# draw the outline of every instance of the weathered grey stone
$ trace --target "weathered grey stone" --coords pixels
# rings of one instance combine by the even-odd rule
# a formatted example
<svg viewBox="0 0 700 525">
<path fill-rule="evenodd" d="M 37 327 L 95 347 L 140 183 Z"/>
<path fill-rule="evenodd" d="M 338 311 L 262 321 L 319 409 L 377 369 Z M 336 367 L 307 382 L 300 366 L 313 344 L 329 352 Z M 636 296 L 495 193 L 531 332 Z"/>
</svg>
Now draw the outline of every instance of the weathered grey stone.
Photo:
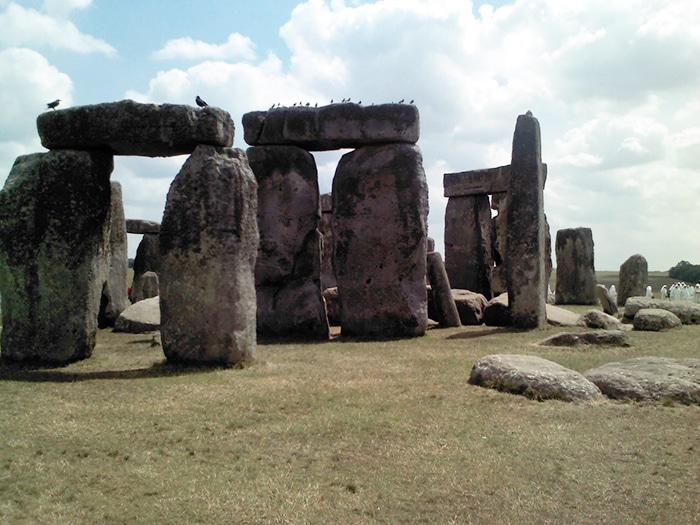
<svg viewBox="0 0 700 525">
<path fill-rule="evenodd" d="M 494 193 L 491 197 L 491 208 L 497 212 L 491 219 L 491 252 L 494 265 L 491 271 L 491 286 L 492 294 L 496 296 L 507 292 L 507 278 L 505 261 L 506 227 L 506 215 L 507 193 Z"/>
<path fill-rule="evenodd" d="M 642 401 L 646 400 L 661 401 L 668 399 L 673 400 L 686 404 L 700 404 L 700 359 L 673 359 L 657 357 L 642 357 L 619 362 L 610 363 L 584 372 L 584 376 L 597 385 L 605 395 L 614 399 Z"/>
<path fill-rule="evenodd" d="M 259 239 L 257 223 L 257 186 L 254 175 L 242 150 L 207 146 L 198 146 L 175 178 L 168 194 L 160 235 L 161 268 L 159 273 L 160 281 L 161 332 L 164 352 L 168 360 L 236 364 L 254 360 L 256 352 L 256 322 L 255 263 Z"/>
<path fill-rule="evenodd" d="M 315 162 L 311 154 L 296 146 L 265 146 L 249 148 L 247 153 L 250 165 L 256 177 L 258 188 L 258 214 L 257 218 L 260 240 L 255 272 L 257 299 L 257 331 L 260 336 L 298 336 L 309 339 L 329 339 L 329 328 L 321 288 L 321 238 L 318 226 L 320 215 L 318 180 Z"/>
<path fill-rule="evenodd" d="M 577 314 L 566 309 L 549 304 L 546 304 L 546 310 L 547 324 L 554 326 L 581 326 L 580 316 Z"/>
<path fill-rule="evenodd" d="M 160 312 L 160 304 L 158 295 L 144 300 L 130 306 L 122 312 L 115 323 L 114 332 L 135 333 L 142 333 L 159 330 L 161 321 Z"/>
<path fill-rule="evenodd" d="M 464 196 L 488 195 L 498 193 L 507 193 L 509 184 L 511 165 L 500 166 L 500 167 L 462 172 L 444 174 L 443 181 L 444 197 L 450 198 Z"/>
<path fill-rule="evenodd" d="M 113 166 L 112 156 L 106 152 L 65 150 L 21 156 L 17 159 L 0 194 L 0 292 L 2 296 L 2 358 L 14 361 L 33 361 L 62 364 L 89 357 L 95 345 L 101 296 L 109 275 L 109 250 L 110 176 Z"/>
<path fill-rule="evenodd" d="M 341 321 L 340 314 L 340 303 L 338 289 L 337 287 L 332 287 L 324 290 L 322 294 L 324 299 L 328 321 L 331 326 L 339 326 Z"/>
<path fill-rule="evenodd" d="M 555 304 L 595 304 L 595 292 L 596 280 L 594 264 L 594 248 L 592 232 L 590 228 L 572 228 L 557 231 L 556 240 L 556 254 L 557 264 L 555 298 Z"/>
<path fill-rule="evenodd" d="M 522 355 L 489 355 L 478 360 L 474 365 L 470 374 L 469 383 L 525 396 L 539 400 L 554 399 L 566 401 L 596 401 L 602 398 L 601 392 L 595 385 L 580 374 L 551 361 L 534 356 Z"/>
<path fill-rule="evenodd" d="M 416 106 L 405 104 L 383 104 L 371 106 L 364 106 L 352 103 L 341 103 L 318 108 L 312 107 L 287 107 L 247 113 L 243 117 L 244 141 L 251 146 L 274 145 L 293 145 L 316 151 L 358 147 L 391 143 L 404 143 L 415 144 L 419 137 L 419 114 Z"/>
<path fill-rule="evenodd" d="M 538 343 L 541 346 L 552 346 L 577 347 L 582 345 L 601 346 L 616 346 L 625 347 L 629 346 L 629 337 L 627 332 L 620 330 L 597 330 L 599 331 L 577 332 L 569 332 L 559 333 L 546 338 Z"/>
<path fill-rule="evenodd" d="M 37 125 L 42 145 L 48 149 L 105 149 L 116 155 L 135 155 L 152 157 L 178 155 L 191 153 L 199 143 L 225 147 L 231 146 L 234 138 L 234 123 L 227 111 L 209 106 L 201 109 L 186 105 L 163 104 L 159 105 L 138 103 L 131 100 L 124 100 L 118 102 L 79 106 L 62 110 L 42 112 L 37 119 Z"/>
<path fill-rule="evenodd" d="M 611 315 L 617 315 L 618 311 L 617 304 L 610 295 L 609 291 L 604 285 L 600 284 L 596 284 L 595 291 L 595 295 L 596 299 L 600 304 L 606 314 Z"/>
<path fill-rule="evenodd" d="M 427 253 L 427 267 L 429 280 L 435 304 L 435 317 L 431 317 L 443 327 L 457 327 L 461 326 L 460 317 L 457 307 L 453 298 L 448 277 L 441 257 L 439 253 L 433 251 Z"/>
<path fill-rule="evenodd" d="M 148 271 L 140 275 L 138 282 L 132 283 L 132 288 L 131 299 L 134 304 L 140 301 L 160 295 L 159 278 L 155 272 L 151 271 Z"/>
<path fill-rule="evenodd" d="M 482 294 L 489 299 L 492 295 L 490 281 L 493 264 L 491 244 L 491 214 L 489 196 L 481 195 L 479 196 L 453 197 L 448 200 L 445 215 L 445 267 L 452 287 L 459 289 L 465 289 Z"/>
<path fill-rule="evenodd" d="M 617 291 L 617 305 L 624 306 L 629 297 L 644 296 L 648 280 L 648 265 L 646 260 L 642 255 L 636 254 L 628 258 L 621 266 L 619 272 L 619 279 Z"/>
<path fill-rule="evenodd" d="M 150 272 L 158 273 L 160 269 L 160 259 L 159 234 L 146 233 L 139 244 L 134 261 L 133 268 L 133 275 L 130 298 L 133 304 L 145 296 L 142 292 L 142 288 L 141 279 L 145 273 Z"/>
<path fill-rule="evenodd" d="M 111 184 L 110 229 L 109 237 L 110 263 L 109 276 L 102 292 L 101 304 L 98 316 L 98 326 L 102 328 L 114 325 L 121 312 L 128 306 L 127 286 L 128 258 L 127 233 L 126 229 L 121 184 L 113 180 Z"/>
<path fill-rule="evenodd" d="M 688 301 L 669 301 L 650 299 L 643 297 L 631 297 L 625 302 L 624 317 L 626 321 L 632 321 L 636 315 L 640 310 L 649 308 L 666 310 L 671 312 L 679 318 L 683 324 L 700 324 L 700 304 Z"/>
<path fill-rule="evenodd" d="M 158 234 L 160 231 L 160 223 L 155 221 L 142 220 L 138 219 L 126 219 L 126 225 L 127 233 L 132 234 Z"/>
<path fill-rule="evenodd" d="M 424 335 L 427 323 L 427 295 L 425 286 L 428 189 L 419 148 L 413 145 L 398 144 L 382 146 L 368 146 L 347 154 L 341 158 L 333 183 L 334 266 L 341 300 L 341 323 L 343 335 L 366 337 L 400 337 Z"/>
<path fill-rule="evenodd" d="M 488 301 L 484 295 L 466 290 L 456 289 L 452 289 L 452 295 L 457 308 L 462 325 L 480 325 L 484 317 L 484 310 Z"/>
<path fill-rule="evenodd" d="M 662 309 L 649 308 L 639 310 L 635 315 L 633 321 L 634 330 L 647 331 L 657 331 L 666 330 L 681 326 L 682 322 L 676 315 L 669 311 Z"/>
<path fill-rule="evenodd" d="M 513 322 L 509 307 L 508 306 L 508 296 L 506 292 L 489 300 L 485 306 L 483 312 L 483 321 L 486 326 L 500 326 L 502 327 L 513 326 Z"/>
<path fill-rule="evenodd" d="M 581 315 L 580 320 L 581 324 L 590 328 L 609 330 L 623 330 L 623 325 L 620 320 L 599 310 L 592 309 L 586 312 Z"/>
<path fill-rule="evenodd" d="M 540 129 L 538 121 L 529 113 L 518 117 L 514 134 L 510 177 L 507 201 L 506 261 L 508 294 L 511 314 L 514 326 L 518 328 L 534 328 L 546 324 L 545 236 L 543 203 L 544 171 L 542 166 Z"/>
<path fill-rule="evenodd" d="M 331 193 L 325 193 L 320 196 L 321 210 L 321 217 L 318 224 L 318 229 L 322 238 L 321 267 L 321 288 L 324 289 L 336 287 L 337 283 L 333 267 L 333 236 L 331 224 L 332 222 L 332 197 Z"/>
</svg>

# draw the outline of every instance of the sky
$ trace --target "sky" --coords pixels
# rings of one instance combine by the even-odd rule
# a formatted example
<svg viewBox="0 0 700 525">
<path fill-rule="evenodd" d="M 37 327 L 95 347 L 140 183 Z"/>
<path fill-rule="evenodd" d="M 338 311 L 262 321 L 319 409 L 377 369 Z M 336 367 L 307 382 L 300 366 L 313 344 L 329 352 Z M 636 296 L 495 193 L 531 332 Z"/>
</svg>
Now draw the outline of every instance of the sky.
<svg viewBox="0 0 700 525">
<path fill-rule="evenodd" d="M 520 0 L 502 1 L 436 0 L 137 0 L 0 0 L 0 186 L 19 155 L 43 151 L 36 129 L 36 118 L 51 100 L 61 98 L 60 108 L 129 99 L 141 102 L 192 104 L 196 95 L 230 113 L 236 125 L 235 147 L 245 148 L 241 118 L 246 112 L 302 101 L 320 105 L 345 98 L 375 104 L 414 99 L 421 116 L 420 146 L 429 187 L 429 236 L 436 240 L 436 249 L 444 254 L 444 219 L 443 174 L 509 165 L 516 117 L 530 109 L 541 125 L 543 162 L 549 164 L 544 204 L 554 240 L 559 229 L 583 227 L 592 228 L 596 270 L 617 270 L 629 256 L 639 253 L 647 259 L 650 271 L 665 271 L 683 259 L 700 265 L 700 4 L 697 0 Z M 126 218 L 161 221 L 168 188 L 187 157 L 167 158 L 115 157 L 114 179 L 122 184 Z M 330 192 L 335 166 L 343 152 L 315 153 L 321 192 Z M 133 257 L 140 237 L 129 235 L 129 252 Z"/>
</svg>

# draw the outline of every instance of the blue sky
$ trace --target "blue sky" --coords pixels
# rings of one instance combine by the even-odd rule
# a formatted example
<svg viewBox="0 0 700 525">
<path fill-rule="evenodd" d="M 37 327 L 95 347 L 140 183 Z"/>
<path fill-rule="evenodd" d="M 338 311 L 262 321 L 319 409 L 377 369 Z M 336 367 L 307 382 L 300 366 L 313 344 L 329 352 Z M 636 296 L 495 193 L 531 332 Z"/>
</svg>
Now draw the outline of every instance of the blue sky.
<svg viewBox="0 0 700 525">
<path fill-rule="evenodd" d="M 442 174 L 508 164 L 516 116 L 530 109 L 541 123 L 543 160 L 550 166 L 544 204 L 554 236 L 559 228 L 592 227 L 597 269 L 617 269 L 631 254 L 642 253 L 653 270 L 665 270 L 683 259 L 700 265 L 700 245 L 695 225 L 700 223 L 700 30 L 700 3 L 693 0 L 577 0 L 520 0 L 472 3 L 467 0 L 269 0 L 192 2 L 177 0 L 0 0 L 0 185 L 5 179 L 16 156 L 42 150 L 34 122 L 48 101 L 61 97 L 63 107 L 131 98 L 143 102 L 192 104 L 196 95 L 230 112 L 237 126 L 235 146 L 245 148 L 240 120 L 245 112 L 302 100 L 322 104 L 346 97 L 376 103 L 415 99 L 421 114 L 421 148 L 430 189 L 429 234 L 443 253 L 444 208 Z M 185 158 L 148 159 L 116 158 L 113 179 L 122 182 L 127 217 L 160 220 L 168 187 Z M 339 152 L 316 155 L 322 191 L 329 191 Z M 130 236 L 130 253 L 135 253 L 137 238 Z"/>
</svg>

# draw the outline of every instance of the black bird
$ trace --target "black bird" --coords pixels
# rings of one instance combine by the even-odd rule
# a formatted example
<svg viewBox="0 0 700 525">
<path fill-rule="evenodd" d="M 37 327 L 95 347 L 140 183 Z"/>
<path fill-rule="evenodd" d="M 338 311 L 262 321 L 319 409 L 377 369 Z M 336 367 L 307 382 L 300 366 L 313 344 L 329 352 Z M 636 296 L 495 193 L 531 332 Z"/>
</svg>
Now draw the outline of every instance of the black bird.
<svg viewBox="0 0 700 525">
<path fill-rule="evenodd" d="M 47 103 L 47 109 L 51 109 L 55 110 L 56 108 L 59 104 L 61 100 L 62 99 L 57 99 L 49 103 Z"/>
<path fill-rule="evenodd" d="M 398 104 L 402 104 L 404 103 L 404 99 L 401 99 L 398 103 Z"/>
<path fill-rule="evenodd" d="M 207 103 L 198 96 L 196 96 L 195 103 L 200 107 L 207 107 L 208 105 Z"/>
</svg>

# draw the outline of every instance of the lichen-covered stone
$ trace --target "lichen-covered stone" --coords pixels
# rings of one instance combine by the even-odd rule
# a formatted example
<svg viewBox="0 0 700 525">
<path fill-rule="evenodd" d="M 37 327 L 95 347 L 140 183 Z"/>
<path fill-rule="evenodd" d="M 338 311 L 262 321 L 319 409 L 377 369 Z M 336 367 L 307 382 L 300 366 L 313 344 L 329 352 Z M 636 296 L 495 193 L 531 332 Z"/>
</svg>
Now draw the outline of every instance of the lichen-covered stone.
<svg viewBox="0 0 700 525">
<path fill-rule="evenodd" d="M 121 186 L 119 182 L 111 181 L 110 231 L 109 235 L 110 265 L 109 276 L 103 290 L 98 322 L 100 328 L 113 326 L 121 313 L 128 305 L 127 287 L 128 257 L 127 235 Z"/>
<path fill-rule="evenodd" d="M 127 233 L 132 234 L 158 234 L 160 231 L 160 223 L 155 221 L 151 221 L 138 219 L 126 219 L 126 225 Z"/>
<path fill-rule="evenodd" d="M 669 301 L 665 300 L 651 299 L 644 297 L 631 297 L 625 302 L 624 315 L 625 320 L 631 322 L 640 310 L 647 309 L 660 309 L 669 311 L 679 318 L 683 324 L 700 324 L 700 304 L 689 301 Z"/>
<path fill-rule="evenodd" d="M 644 296 L 648 280 L 648 264 L 645 258 L 639 254 L 635 254 L 630 257 L 620 266 L 617 293 L 617 305 L 624 306 L 629 297 Z"/>
<path fill-rule="evenodd" d="M 596 280 L 594 264 L 594 248 L 592 232 L 591 228 L 571 228 L 557 231 L 555 248 L 557 264 L 555 298 L 555 304 L 595 304 L 595 292 Z"/>
<path fill-rule="evenodd" d="M 647 331 L 658 331 L 667 330 L 681 326 L 682 322 L 676 315 L 669 311 L 662 309 L 649 308 L 639 310 L 635 315 L 633 321 L 634 330 Z"/>
</svg>

